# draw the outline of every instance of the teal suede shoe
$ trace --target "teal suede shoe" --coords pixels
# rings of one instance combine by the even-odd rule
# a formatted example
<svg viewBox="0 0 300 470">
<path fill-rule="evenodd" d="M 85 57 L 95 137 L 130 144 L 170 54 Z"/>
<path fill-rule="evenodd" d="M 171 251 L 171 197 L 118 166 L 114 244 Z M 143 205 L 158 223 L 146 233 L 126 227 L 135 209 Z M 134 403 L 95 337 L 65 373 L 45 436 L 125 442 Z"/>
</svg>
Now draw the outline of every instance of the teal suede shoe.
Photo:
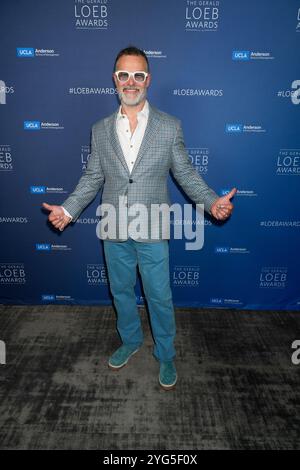
<svg viewBox="0 0 300 470">
<path fill-rule="evenodd" d="M 173 361 L 169 361 L 160 363 L 159 382 L 161 386 L 164 390 L 171 390 L 175 385 L 177 381 L 177 374 L 175 366 Z"/>
<path fill-rule="evenodd" d="M 108 363 L 109 367 L 115 370 L 117 370 L 125 366 L 129 360 L 131 356 L 135 354 L 138 350 L 140 348 L 126 345 L 123 345 L 115 351 L 110 358 Z"/>
</svg>

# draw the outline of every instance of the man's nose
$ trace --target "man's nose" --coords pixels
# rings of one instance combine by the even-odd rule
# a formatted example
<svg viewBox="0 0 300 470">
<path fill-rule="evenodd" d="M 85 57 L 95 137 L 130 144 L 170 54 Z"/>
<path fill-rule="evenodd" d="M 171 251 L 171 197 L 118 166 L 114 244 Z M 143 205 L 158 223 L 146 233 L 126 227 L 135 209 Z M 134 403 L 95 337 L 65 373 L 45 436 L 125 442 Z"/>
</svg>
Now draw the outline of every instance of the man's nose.
<svg viewBox="0 0 300 470">
<path fill-rule="evenodd" d="M 135 82 L 133 78 L 133 76 L 130 76 L 129 80 L 128 81 L 128 85 L 132 86 L 136 83 Z"/>
</svg>

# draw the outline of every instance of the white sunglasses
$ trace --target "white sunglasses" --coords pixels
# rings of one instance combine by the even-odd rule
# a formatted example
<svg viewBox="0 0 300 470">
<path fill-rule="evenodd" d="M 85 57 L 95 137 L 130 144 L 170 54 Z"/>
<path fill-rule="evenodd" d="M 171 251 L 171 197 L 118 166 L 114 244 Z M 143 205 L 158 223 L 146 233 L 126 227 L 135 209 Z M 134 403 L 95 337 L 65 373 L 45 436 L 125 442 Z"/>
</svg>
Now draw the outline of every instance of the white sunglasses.
<svg viewBox="0 0 300 470">
<path fill-rule="evenodd" d="M 143 71 L 139 71 L 131 72 L 123 70 L 119 70 L 115 72 L 115 74 L 119 82 L 123 83 L 127 82 L 131 76 L 135 82 L 143 83 L 146 79 L 149 74 Z"/>
</svg>

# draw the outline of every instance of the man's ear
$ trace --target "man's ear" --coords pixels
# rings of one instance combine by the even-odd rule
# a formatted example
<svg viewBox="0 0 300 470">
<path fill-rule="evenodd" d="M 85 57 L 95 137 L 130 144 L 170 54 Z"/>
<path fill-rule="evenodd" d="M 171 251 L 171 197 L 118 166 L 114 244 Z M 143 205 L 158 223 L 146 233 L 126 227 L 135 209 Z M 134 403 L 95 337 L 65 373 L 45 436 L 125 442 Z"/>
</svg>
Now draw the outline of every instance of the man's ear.
<svg viewBox="0 0 300 470">
<path fill-rule="evenodd" d="M 146 84 L 147 88 L 150 86 L 151 80 L 151 75 L 149 72 L 149 76 L 148 74 L 146 81 L 147 79 L 147 86 Z"/>
</svg>

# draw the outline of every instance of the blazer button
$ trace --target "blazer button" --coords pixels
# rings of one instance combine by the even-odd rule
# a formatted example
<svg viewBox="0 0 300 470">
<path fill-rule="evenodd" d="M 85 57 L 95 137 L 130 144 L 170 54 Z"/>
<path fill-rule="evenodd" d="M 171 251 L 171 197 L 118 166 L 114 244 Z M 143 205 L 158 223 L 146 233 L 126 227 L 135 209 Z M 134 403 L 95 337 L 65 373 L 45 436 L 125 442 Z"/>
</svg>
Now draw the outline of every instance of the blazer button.
<svg viewBox="0 0 300 470">
<path fill-rule="evenodd" d="M 129 179 L 129 183 L 133 183 L 133 180 L 131 179 Z"/>
</svg>

